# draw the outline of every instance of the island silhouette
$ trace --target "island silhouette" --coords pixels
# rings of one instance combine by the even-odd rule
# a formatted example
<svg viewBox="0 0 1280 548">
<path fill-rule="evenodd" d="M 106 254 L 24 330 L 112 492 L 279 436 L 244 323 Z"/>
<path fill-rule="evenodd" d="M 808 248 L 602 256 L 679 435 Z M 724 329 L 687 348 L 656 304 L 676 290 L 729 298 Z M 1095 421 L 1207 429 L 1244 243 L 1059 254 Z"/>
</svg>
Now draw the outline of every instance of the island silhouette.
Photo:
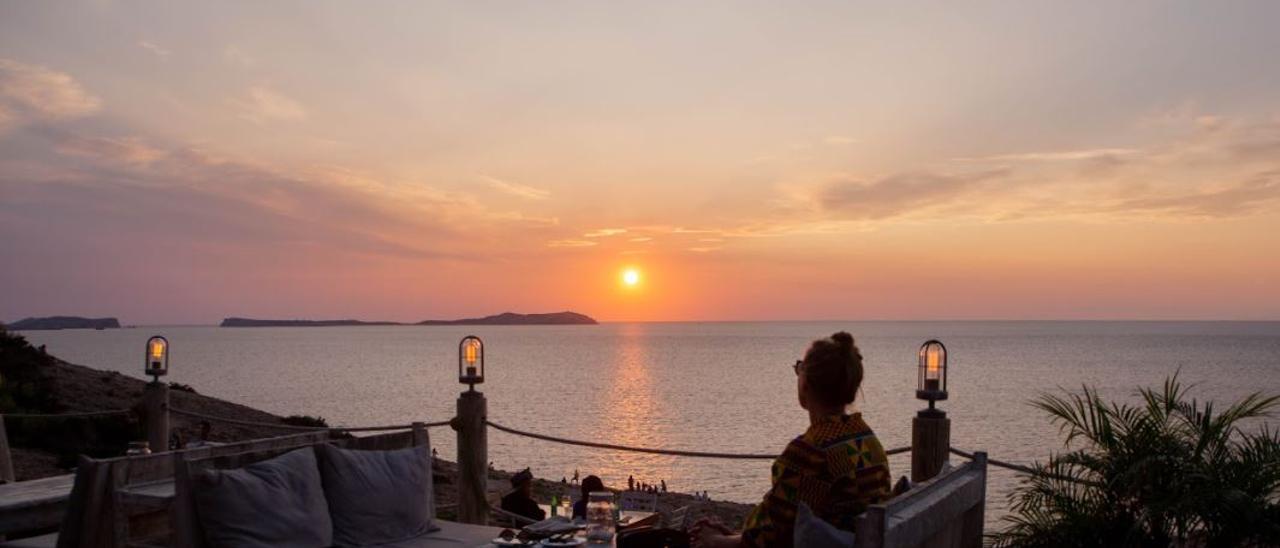
<svg viewBox="0 0 1280 548">
<path fill-rule="evenodd" d="M 321 320 L 291 319 L 287 320 L 242 318 L 238 317 L 225 318 L 219 327 L 311 327 L 356 326 L 421 325 L 437 326 L 458 325 L 594 325 L 599 324 L 596 320 L 586 315 L 570 311 L 562 312 L 523 314 L 508 312 L 483 317 L 449 320 L 426 320 L 414 323 L 383 321 L 367 321 L 351 319 Z"/>
</svg>

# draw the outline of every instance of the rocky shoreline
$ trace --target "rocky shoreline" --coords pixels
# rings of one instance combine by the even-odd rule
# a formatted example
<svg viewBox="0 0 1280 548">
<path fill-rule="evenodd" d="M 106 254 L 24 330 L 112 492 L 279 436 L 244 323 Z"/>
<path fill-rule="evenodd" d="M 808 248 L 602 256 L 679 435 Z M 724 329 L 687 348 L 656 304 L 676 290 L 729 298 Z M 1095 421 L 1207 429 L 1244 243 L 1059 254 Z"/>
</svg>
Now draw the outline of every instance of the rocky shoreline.
<svg viewBox="0 0 1280 548">
<path fill-rule="evenodd" d="M 38 412 L 71 413 L 106 410 L 131 409 L 130 413 L 111 417 L 87 419 L 5 419 L 9 429 L 16 477 L 20 481 L 69 473 L 76 452 L 122 454 L 128 440 L 120 439 L 120 432 L 141 432 L 140 410 L 136 409 L 146 382 L 129 376 L 69 363 L 30 347 L 18 336 L 0 331 L 5 340 L 4 352 L 0 352 L 0 374 L 7 378 L 22 378 L 11 371 L 21 367 L 35 370 L 41 378 L 31 381 L 43 391 L 49 406 L 43 409 L 20 409 L 12 412 Z M 197 388 L 171 384 L 170 399 L 173 407 L 205 415 L 252 422 L 286 424 L 288 418 L 198 393 Z M 658 509 L 664 513 L 686 505 L 695 505 L 733 527 L 739 526 L 752 506 L 728 501 L 701 501 L 688 494 L 670 492 L 658 494 Z M 444 459 L 435 459 L 435 490 L 441 517 L 450 518 L 457 499 L 455 479 L 456 464 Z M 214 422 L 209 439 L 218 442 L 230 442 L 284 435 L 293 431 L 267 426 L 248 426 Z M 552 480 L 534 479 L 535 499 L 548 503 L 553 495 L 578 494 L 579 486 Z M 174 413 L 170 415 L 171 429 L 185 439 L 193 439 L 200 430 L 200 420 Z M 489 499 L 496 501 L 504 492 L 513 472 L 494 470 L 490 472 Z M 51 436 L 58 436 L 65 444 L 21 443 L 23 439 L 44 442 Z M 434 430 L 433 436 L 449 435 L 448 431 Z"/>
</svg>

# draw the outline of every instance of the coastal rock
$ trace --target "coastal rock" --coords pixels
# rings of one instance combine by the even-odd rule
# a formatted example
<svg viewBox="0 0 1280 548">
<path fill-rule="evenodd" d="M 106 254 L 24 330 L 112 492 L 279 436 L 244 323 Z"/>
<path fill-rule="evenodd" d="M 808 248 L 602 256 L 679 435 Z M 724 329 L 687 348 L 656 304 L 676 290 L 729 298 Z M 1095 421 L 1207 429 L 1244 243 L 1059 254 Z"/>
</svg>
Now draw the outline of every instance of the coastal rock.
<svg viewBox="0 0 1280 548">
<path fill-rule="evenodd" d="M 586 315 L 569 311 L 564 312 L 525 314 L 508 312 L 484 317 L 453 320 L 427 320 L 413 324 L 385 321 L 366 321 L 351 319 L 327 320 L 313 320 L 295 319 L 285 320 L 257 319 L 234 317 L 226 318 L 221 322 L 220 327 L 325 327 L 340 326 L 437 325 L 597 325 L 597 321 Z"/>
<path fill-rule="evenodd" d="M 418 325 L 597 325 L 597 321 L 590 317 L 576 312 L 564 311 L 564 312 L 529 314 L 521 314 L 509 312 L 478 318 L 454 320 L 426 320 L 418 323 Z"/>
<path fill-rule="evenodd" d="M 117 328 L 121 327 L 118 319 L 113 317 L 99 318 L 89 318 L 73 316 L 51 316 L 49 317 L 29 317 L 9 324 L 5 327 L 10 330 L 45 330 L 68 329 L 98 329 Z"/>
</svg>

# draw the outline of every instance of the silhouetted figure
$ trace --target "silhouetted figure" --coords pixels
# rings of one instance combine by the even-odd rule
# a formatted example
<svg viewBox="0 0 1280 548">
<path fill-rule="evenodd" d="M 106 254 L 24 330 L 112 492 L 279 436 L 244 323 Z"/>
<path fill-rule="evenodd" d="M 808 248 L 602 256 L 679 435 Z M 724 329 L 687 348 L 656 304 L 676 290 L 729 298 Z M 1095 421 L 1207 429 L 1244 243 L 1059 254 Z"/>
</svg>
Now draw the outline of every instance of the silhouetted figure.
<svg viewBox="0 0 1280 548">
<path fill-rule="evenodd" d="M 568 484 L 568 482 L 567 478 L 562 476 L 562 484 Z"/>
<path fill-rule="evenodd" d="M 586 519 L 586 510 L 590 492 L 605 491 L 606 489 L 600 478 L 594 475 L 589 475 L 582 480 L 581 487 L 581 497 L 573 505 L 572 518 L 579 518 Z"/>
<path fill-rule="evenodd" d="M 529 467 L 512 476 L 511 481 L 513 491 L 502 498 L 501 507 L 505 511 L 537 521 L 545 520 L 546 514 L 532 498 L 532 481 L 533 477 Z"/>
<path fill-rule="evenodd" d="M 185 447 L 192 448 L 203 447 L 215 445 L 219 445 L 218 443 L 214 442 L 210 439 L 212 427 L 210 423 L 206 420 L 202 420 L 199 424 L 199 433 L 198 438 L 186 444 Z"/>
<path fill-rule="evenodd" d="M 635 489 L 636 483 L 634 477 L 634 476 L 629 475 L 628 480 L 628 491 L 634 491 Z"/>
<path fill-rule="evenodd" d="M 663 480 L 660 480 L 661 484 L 661 490 L 662 494 L 667 492 L 667 486 L 665 482 L 665 479 L 661 479 Z"/>
<path fill-rule="evenodd" d="M 573 483 L 577 484 L 579 481 L 579 473 L 578 469 L 575 468 L 574 474 L 572 478 Z"/>
</svg>

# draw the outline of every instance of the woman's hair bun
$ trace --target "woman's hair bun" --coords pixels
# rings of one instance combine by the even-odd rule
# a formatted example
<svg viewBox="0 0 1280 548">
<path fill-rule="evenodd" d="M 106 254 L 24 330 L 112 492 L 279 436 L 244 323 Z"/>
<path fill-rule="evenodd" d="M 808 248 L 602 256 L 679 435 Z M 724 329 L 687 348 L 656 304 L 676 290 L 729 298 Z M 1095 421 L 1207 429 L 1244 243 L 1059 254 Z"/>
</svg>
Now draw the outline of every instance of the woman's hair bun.
<svg viewBox="0 0 1280 548">
<path fill-rule="evenodd" d="M 832 335 L 831 338 L 842 350 L 848 351 L 852 349 L 854 345 L 854 339 L 852 335 L 846 332 L 842 331 Z"/>
</svg>

